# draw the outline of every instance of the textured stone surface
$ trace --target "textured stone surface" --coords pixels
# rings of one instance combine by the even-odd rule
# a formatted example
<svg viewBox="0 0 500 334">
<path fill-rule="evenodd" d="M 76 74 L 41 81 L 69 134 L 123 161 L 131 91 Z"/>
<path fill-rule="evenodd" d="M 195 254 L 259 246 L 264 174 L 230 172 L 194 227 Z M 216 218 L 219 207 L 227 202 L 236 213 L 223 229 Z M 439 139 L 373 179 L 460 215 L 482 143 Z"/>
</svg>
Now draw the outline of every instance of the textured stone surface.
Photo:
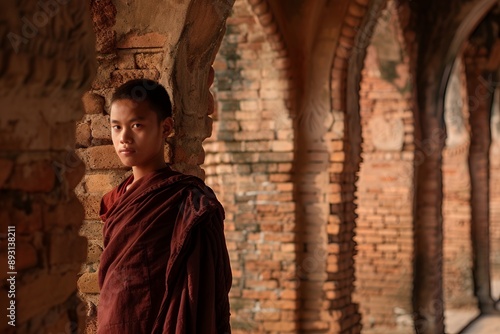
<svg viewBox="0 0 500 334">
<path fill-rule="evenodd" d="M 92 273 L 84 273 L 78 280 L 78 287 L 80 292 L 87 293 L 99 293 L 98 278 L 98 274 L 99 273 L 96 272 Z"/>
<path fill-rule="evenodd" d="M 82 100 L 83 106 L 86 113 L 91 114 L 103 114 L 104 112 L 104 104 L 105 102 L 103 97 L 91 92 L 87 92 L 83 95 Z"/>
<path fill-rule="evenodd" d="M 99 146 L 90 147 L 87 149 L 79 149 L 76 151 L 79 156 L 85 164 L 89 169 L 105 169 L 120 168 L 124 168 L 115 151 L 113 145 L 105 145 Z"/>
<path fill-rule="evenodd" d="M 90 1 L 90 7 L 94 28 L 96 35 L 96 51 L 104 54 L 113 52 L 116 45 L 116 32 L 112 28 L 115 24 L 117 11 L 115 6 L 111 0 L 106 0 L 102 1 Z"/>
<path fill-rule="evenodd" d="M 383 151 L 401 151 L 403 147 L 405 134 L 403 121 L 400 119 L 396 119 L 386 120 L 384 116 L 378 116 L 380 117 L 373 116 L 368 123 L 368 127 L 371 133 L 373 144 L 375 149 Z"/>
</svg>

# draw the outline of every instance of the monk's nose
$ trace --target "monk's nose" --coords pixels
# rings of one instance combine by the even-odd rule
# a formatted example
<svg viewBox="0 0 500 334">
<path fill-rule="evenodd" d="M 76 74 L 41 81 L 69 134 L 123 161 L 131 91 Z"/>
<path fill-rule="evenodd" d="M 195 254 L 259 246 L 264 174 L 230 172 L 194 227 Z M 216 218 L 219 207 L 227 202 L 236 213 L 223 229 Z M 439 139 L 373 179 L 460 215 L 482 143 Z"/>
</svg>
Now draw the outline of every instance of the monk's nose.
<svg viewBox="0 0 500 334">
<path fill-rule="evenodd" d="M 130 131 L 131 130 L 125 129 L 122 131 L 121 138 L 121 143 L 130 143 L 132 140 L 131 134 Z"/>
</svg>

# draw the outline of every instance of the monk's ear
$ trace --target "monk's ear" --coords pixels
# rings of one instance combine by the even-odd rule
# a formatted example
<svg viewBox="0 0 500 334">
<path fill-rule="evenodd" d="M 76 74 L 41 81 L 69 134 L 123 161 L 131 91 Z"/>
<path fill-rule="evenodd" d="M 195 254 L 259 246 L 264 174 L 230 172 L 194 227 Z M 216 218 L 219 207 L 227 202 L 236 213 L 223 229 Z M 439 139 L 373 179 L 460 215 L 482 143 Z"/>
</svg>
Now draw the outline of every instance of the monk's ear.
<svg viewBox="0 0 500 334">
<path fill-rule="evenodd" d="M 162 121 L 162 133 L 164 138 L 168 138 L 173 132 L 174 126 L 174 122 L 172 117 L 168 117 Z"/>
</svg>

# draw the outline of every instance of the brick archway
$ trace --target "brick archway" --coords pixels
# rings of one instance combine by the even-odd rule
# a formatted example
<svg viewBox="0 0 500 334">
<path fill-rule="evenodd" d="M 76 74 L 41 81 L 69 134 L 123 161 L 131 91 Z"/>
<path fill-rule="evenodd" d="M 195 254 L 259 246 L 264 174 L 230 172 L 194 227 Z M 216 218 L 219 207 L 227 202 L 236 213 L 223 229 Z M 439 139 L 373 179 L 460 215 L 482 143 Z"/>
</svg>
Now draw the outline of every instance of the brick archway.
<svg viewBox="0 0 500 334">
<path fill-rule="evenodd" d="M 416 32 L 416 41 L 418 48 L 413 59 L 416 82 L 416 89 L 420 142 L 427 144 L 422 148 L 423 158 L 416 171 L 417 189 L 415 227 L 415 243 L 416 255 L 414 309 L 417 315 L 416 330 L 422 333 L 434 333 L 444 331 L 444 314 L 442 284 L 442 182 L 441 165 L 445 134 L 443 116 L 445 90 L 453 64 L 465 40 L 479 22 L 495 3 L 494 1 L 473 1 L 468 4 L 451 3 L 447 4 L 425 3 L 411 4 L 410 29 Z M 441 20 L 439 25 L 429 23 L 435 21 L 434 15 L 440 15 Z M 433 14 L 428 16 L 430 10 Z"/>
<path fill-rule="evenodd" d="M 369 332 L 411 331 L 413 326 L 412 290 L 413 282 L 413 225 L 414 177 L 413 173 L 414 155 L 414 124 L 413 95 L 409 59 L 401 27 L 401 20 L 396 1 L 373 2 L 370 12 L 375 18 L 363 31 L 362 41 L 355 44 L 359 46 L 350 63 L 346 87 L 348 112 L 352 123 L 355 118 L 362 135 L 362 149 L 363 159 L 356 183 L 356 239 L 357 248 L 355 260 L 356 280 L 355 301 L 359 303 L 362 315 L 363 331 Z"/>
<path fill-rule="evenodd" d="M 102 223 L 99 218 L 99 206 L 102 195 L 120 183 L 129 171 L 123 168 L 116 156 L 110 138 L 108 114 L 109 101 L 114 88 L 128 80 L 135 78 L 150 78 L 160 81 L 171 94 L 174 108 L 175 135 L 165 147 L 165 158 L 177 170 L 204 178 L 204 171 L 200 166 L 206 156 L 201 142 L 210 135 L 212 127 L 210 116 L 213 112 L 213 99 L 209 89 L 213 79 L 212 64 L 224 32 L 226 19 L 233 5 L 233 1 L 203 1 L 164 2 L 138 1 L 133 2 L 91 1 L 92 17 L 97 38 L 96 47 L 99 70 L 90 90 L 83 97 L 85 115 L 77 124 L 77 152 L 88 169 L 75 191 L 84 205 L 85 215 L 81 232 L 89 241 L 88 256 L 78 279 L 78 287 L 81 296 L 87 304 L 87 333 L 95 332 L 96 320 L 96 308 L 99 298 L 97 272 L 102 246 Z"/>
<path fill-rule="evenodd" d="M 237 0 L 233 8 L 233 14 L 228 18 L 226 33 L 214 63 L 215 79 L 213 90 L 218 106 L 215 116 L 212 135 L 204 144 L 206 155 L 205 167 L 207 184 L 214 188 L 226 209 L 226 236 L 234 274 L 231 294 L 232 320 L 233 332 L 240 333 L 296 332 L 298 308 L 296 288 L 295 262 L 297 249 L 295 238 L 296 223 L 293 198 L 294 187 L 291 179 L 293 158 L 293 131 L 291 117 L 291 91 L 290 72 L 291 66 L 280 32 L 267 1 L 253 1 Z"/>
<path fill-rule="evenodd" d="M 363 68 L 366 55 L 366 49 L 370 43 L 375 26 L 379 18 L 381 11 L 385 8 L 387 0 L 375 1 L 349 2 L 347 10 L 347 14 L 342 23 L 340 36 L 332 59 L 332 70 L 330 74 L 331 102 L 332 112 L 340 115 L 343 123 L 342 132 L 332 128 L 330 137 L 335 138 L 336 145 L 331 146 L 334 150 L 329 152 L 331 157 L 342 155 L 343 161 L 330 158 L 330 161 L 341 162 L 343 168 L 331 168 L 329 186 L 333 189 L 338 189 L 339 193 L 331 205 L 330 218 L 339 217 L 341 220 L 329 219 L 328 230 L 338 230 L 338 236 L 345 236 L 339 240 L 343 252 L 338 254 L 329 254 L 330 257 L 338 257 L 335 261 L 339 263 L 338 269 L 345 274 L 345 289 L 349 291 L 349 298 L 343 299 L 349 301 L 355 311 L 350 316 L 359 319 L 358 306 L 352 299 L 354 292 L 354 284 L 346 283 L 356 281 L 360 284 L 355 272 L 354 256 L 357 252 L 353 238 L 355 234 L 357 216 L 356 211 L 358 205 L 354 203 L 356 196 L 356 186 L 361 160 L 361 123 L 359 110 L 361 73 Z M 357 325 L 358 331 L 362 327 Z"/>
</svg>

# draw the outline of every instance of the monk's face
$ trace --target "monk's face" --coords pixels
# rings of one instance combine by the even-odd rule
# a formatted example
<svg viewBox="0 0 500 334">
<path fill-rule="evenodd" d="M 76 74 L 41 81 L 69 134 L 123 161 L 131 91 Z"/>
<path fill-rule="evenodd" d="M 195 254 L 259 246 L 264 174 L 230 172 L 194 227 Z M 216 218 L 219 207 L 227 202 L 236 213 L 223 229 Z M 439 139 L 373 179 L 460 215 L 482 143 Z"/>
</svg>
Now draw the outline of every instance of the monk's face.
<svg viewBox="0 0 500 334">
<path fill-rule="evenodd" d="M 165 140 L 171 132 L 173 124 L 170 117 L 160 122 L 157 115 L 150 107 L 149 102 L 145 101 L 139 102 L 127 99 L 122 99 L 112 103 L 110 112 L 111 132 L 113 144 L 116 152 L 124 165 L 148 172 L 165 166 L 164 155 L 164 144 Z"/>
</svg>

